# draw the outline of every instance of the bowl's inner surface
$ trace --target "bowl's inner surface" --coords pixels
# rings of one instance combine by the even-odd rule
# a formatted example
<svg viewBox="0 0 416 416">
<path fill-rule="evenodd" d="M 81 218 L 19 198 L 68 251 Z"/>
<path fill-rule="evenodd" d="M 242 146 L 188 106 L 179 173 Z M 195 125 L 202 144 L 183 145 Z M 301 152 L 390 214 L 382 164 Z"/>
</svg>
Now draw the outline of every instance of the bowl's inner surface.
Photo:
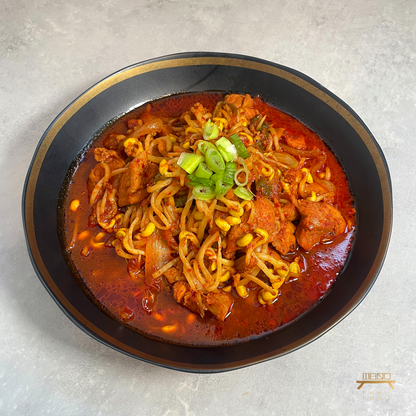
<svg viewBox="0 0 416 416">
<path fill-rule="evenodd" d="M 204 59 L 202 66 L 196 57 L 187 59 L 155 60 L 158 68 L 145 73 L 147 65 L 139 65 L 117 74 L 102 82 L 75 101 L 55 122 L 51 129 L 45 134 L 44 141 L 37 154 L 30 174 L 25 204 L 27 233 L 34 263 L 47 289 L 70 318 L 90 335 L 127 354 L 160 364 L 192 371 L 217 371 L 246 365 L 286 353 L 312 340 L 335 324 L 359 303 L 374 281 L 381 266 L 388 243 L 391 210 L 388 175 L 381 179 L 380 174 L 387 171 L 382 155 L 375 161 L 372 156 L 379 151 L 365 127 L 339 100 L 312 80 L 292 70 L 247 59 L 243 68 L 240 60 L 228 59 L 228 64 L 216 65 Z M 62 255 L 57 232 L 57 202 L 64 179 L 69 167 L 79 152 L 109 120 L 145 103 L 170 94 L 209 90 L 259 95 L 271 105 L 293 116 L 319 135 L 335 154 L 345 170 L 355 199 L 358 216 L 358 228 L 355 239 L 355 245 L 347 267 L 335 283 L 328 296 L 310 312 L 296 322 L 266 337 L 235 346 L 203 349 L 172 345 L 146 338 L 126 328 L 99 310 L 88 298 L 72 276 Z"/>
</svg>

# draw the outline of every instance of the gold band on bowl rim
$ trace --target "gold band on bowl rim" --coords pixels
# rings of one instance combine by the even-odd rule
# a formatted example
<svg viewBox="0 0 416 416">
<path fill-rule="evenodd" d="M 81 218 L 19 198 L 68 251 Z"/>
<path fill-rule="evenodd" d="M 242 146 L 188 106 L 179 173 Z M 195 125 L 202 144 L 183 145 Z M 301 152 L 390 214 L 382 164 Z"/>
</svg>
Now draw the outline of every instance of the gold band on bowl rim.
<svg viewBox="0 0 416 416">
<path fill-rule="evenodd" d="M 231 57 L 204 56 L 168 59 L 135 65 L 111 75 L 95 85 L 79 97 L 63 111 L 51 125 L 44 135 L 34 157 L 26 180 L 23 204 L 24 216 L 24 224 L 29 248 L 35 268 L 37 268 L 49 290 L 59 301 L 64 309 L 84 327 L 94 334 L 98 340 L 104 339 L 108 343 L 129 355 L 157 364 L 183 370 L 194 371 L 218 371 L 242 367 L 264 361 L 289 352 L 298 348 L 310 342 L 327 331 L 335 325 L 356 307 L 371 287 L 384 261 L 391 233 L 392 214 L 391 187 L 388 170 L 380 150 L 370 134 L 357 118 L 337 100 L 299 76 L 267 63 Z M 382 186 L 382 195 L 384 214 L 383 228 L 380 245 L 374 262 L 365 280 L 353 297 L 339 312 L 328 321 L 317 329 L 301 339 L 285 347 L 278 355 L 275 351 L 256 357 L 255 361 L 248 359 L 225 364 L 205 365 L 174 362 L 147 354 L 125 344 L 110 336 L 90 322 L 73 306 L 56 285 L 49 273 L 42 259 L 37 244 L 34 226 L 33 209 L 35 191 L 39 173 L 45 157 L 51 144 L 59 132 L 69 119 L 86 104 L 100 93 L 117 84 L 138 75 L 162 69 L 202 65 L 230 66 L 250 69 L 270 74 L 284 79 L 300 87 L 324 102 L 346 120 L 361 138 L 369 151 L 375 164 Z"/>
</svg>

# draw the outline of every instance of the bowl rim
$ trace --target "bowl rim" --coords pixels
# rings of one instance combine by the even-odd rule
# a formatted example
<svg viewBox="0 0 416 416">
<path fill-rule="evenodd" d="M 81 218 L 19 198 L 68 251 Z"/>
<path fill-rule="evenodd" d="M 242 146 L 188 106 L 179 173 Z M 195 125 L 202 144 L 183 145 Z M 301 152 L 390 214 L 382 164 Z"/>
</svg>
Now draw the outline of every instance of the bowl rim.
<svg viewBox="0 0 416 416">
<path fill-rule="evenodd" d="M 380 146 L 359 116 L 341 99 L 310 77 L 294 69 L 262 59 L 244 55 L 209 52 L 185 52 L 153 58 L 133 64 L 114 72 L 96 83 L 79 95 L 58 114 L 45 131 L 36 148 L 27 172 L 22 195 L 22 218 L 25 237 L 30 259 L 37 275 L 48 292 L 68 318 L 86 333 L 105 345 L 137 359 L 168 368 L 191 372 L 222 372 L 249 366 L 285 355 L 306 345 L 322 336 L 352 312 L 364 299 L 376 281 L 384 262 L 391 236 L 393 215 L 391 178 L 385 157 Z M 232 362 L 232 365 L 219 365 L 203 364 L 190 367 L 188 363 L 178 363 L 148 355 L 133 348 L 116 340 L 97 327 L 76 310 L 54 282 L 42 260 L 37 244 L 34 227 L 33 208 L 37 178 L 49 147 L 60 130 L 71 117 L 93 98 L 113 85 L 140 74 L 166 68 L 192 65 L 209 65 L 232 66 L 254 69 L 284 78 L 306 90 L 320 99 L 342 116 L 356 131 L 368 149 L 374 162 L 382 185 L 383 215 L 383 229 L 379 247 L 371 269 L 360 287 L 344 308 L 313 332 L 295 342 L 279 354 L 265 354 L 252 359 Z"/>
</svg>

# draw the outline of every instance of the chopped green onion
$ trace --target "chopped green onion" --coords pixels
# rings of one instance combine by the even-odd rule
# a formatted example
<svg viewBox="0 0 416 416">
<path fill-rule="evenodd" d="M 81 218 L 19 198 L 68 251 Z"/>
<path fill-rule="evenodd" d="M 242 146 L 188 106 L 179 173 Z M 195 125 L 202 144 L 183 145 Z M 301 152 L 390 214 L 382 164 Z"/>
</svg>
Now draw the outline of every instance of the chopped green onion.
<svg viewBox="0 0 416 416">
<path fill-rule="evenodd" d="M 258 123 L 256 122 L 260 121 L 261 116 L 259 114 L 255 116 L 251 119 L 250 123 L 253 124 Z"/>
<path fill-rule="evenodd" d="M 234 177 L 236 170 L 236 163 L 232 162 L 228 162 L 226 165 L 223 177 L 223 182 L 228 185 L 233 186 L 234 184 Z"/>
<path fill-rule="evenodd" d="M 225 164 L 223 159 L 220 153 L 214 148 L 209 148 L 206 153 L 206 163 L 208 167 L 209 168 L 216 173 L 223 173 L 225 169 Z"/>
<path fill-rule="evenodd" d="M 260 140 L 257 140 L 254 146 L 261 150 L 263 152 L 265 151 L 265 147 L 264 146 Z"/>
<path fill-rule="evenodd" d="M 187 202 L 188 196 L 187 194 L 186 194 L 174 199 L 175 203 L 175 207 L 177 208 L 181 208 L 185 206 L 186 202 Z"/>
<path fill-rule="evenodd" d="M 271 188 L 270 184 L 268 184 L 264 176 L 261 176 L 259 180 L 256 183 L 256 189 L 264 194 L 265 196 L 270 198 L 271 194 Z"/>
<path fill-rule="evenodd" d="M 226 105 L 228 105 L 234 115 L 237 111 L 237 109 L 235 105 L 231 103 L 226 103 Z"/>
<path fill-rule="evenodd" d="M 216 146 L 220 152 L 226 162 L 234 161 L 237 157 L 237 149 L 227 138 L 223 137 L 216 142 Z"/>
<path fill-rule="evenodd" d="M 234 135 L 230 136 L 230 139 L 235 146 L 237 150 L 238 156 L 242 157 L 243 159 L 247 159 L 250 155 L 245 146 L 237 134 L 232 134 Z"/>
<path fill-rule="evenodd" d="M 243 187 L 236 187 L 238 188 L 234 189 L 234 194 L 238 197 L 245 200 L 252 200 L 254 195 L 253 196 L 252 192 Z"/>
<path fill-rule="evenodd" d="M 204 200 L 208 200 L 212 199 L 216 197 L 216 194 L 214 188 L 212 187 L 200 185 L 201 186 L 196 186 L 193 190 L 193 196 L 197 199 Z"/>
<path fill-rule="evenodd" d="M 185 153 L 185 152 L 180 155 L 180 156 L 177 162 L 177 164 L 187 172 L 192 173 L 204 159 L 201 155 L 198 155 L 190 153 Z"/>
<path fill-rule="evenodd" d="M 195 175 L 199 178 L 209 179 L 212 176 L 213 172 L 207 166 L 205 162 L 202 162 L 198 167 L 195 173 Z"/>
<path fill-rule="evenodd" d="M 244 161 L 245 160 L 240 157 L 239 156 L 238 161 L 242 166 L 243 167 L 236 172 L 235 173 L 234 179 L 237 186 L 246 186 L 248 182 L 249 178 L 249 171 Z M 245 174 L 245 179 L 243 182 L 239 181 L 238 177 L 240 173 L 241 173 L 244 172 Z"/>
<path fill-rule="evenodd" d="M 216 182 L 220 179 L 223 179 L 224 173 L 214 173 L 211 177 L 210 179 L 214 181 L 215 182 Z"/>
<path fill-rule="evenodd" d="M 223 101 L 219 101 L 216 106 L 213 112 L 213 116 L 214 118 L 217 117 L 218 113 L 218 112 L 221 108 L 224 103 Z"/>
<path fill-rule="evenodd" d="M 206 122 L 206 123 L 204 127 L 203 136 L 205 140 L 212 140 L 218 138 L 219 132 L 218 126 L 216 124 L 212 123 L 210 119 Z"/>
<path fill-rule="evenodd" d="M 198 148 L 203 155 L 205 155 L 208 148 L 212 148 L 216 149 L 215 145 L 209 142 L 204 141 L 200 141 L 197 146 L 198 146 Z"/>
<path fill-rule="evenodd" d="M 232 187 L 232 185 L 229 185 L 225 183 L 222 179 L 218 179 L 215 185 L 215 190 L 216 198 L 220 198 L 226 194 Z"/>
<path fill-rule="evenodd" d="M 248 171 L 243 168 L 242 168 L 235 172 L 235 174 L 234 179 L 236 184 L 239 186 L 243 186 L 247 185 L 248 181 Z M 241 173 L 244 172 L 245 174 L 245 178 L 244 182 L 239 181 L 238 177 L 240 173 Z"/>
<path fill-rule="evenodd" d="M 194 175 L 190 174 L 188 175 L 188 179 L 192 182 L 188 183 L 192 186 L 196 186 L 200 185 L 209 186 L 213 187 L 215 184 L 215 182 L 210 179 L 202 178 L 200 178 Z"/>
</svg>

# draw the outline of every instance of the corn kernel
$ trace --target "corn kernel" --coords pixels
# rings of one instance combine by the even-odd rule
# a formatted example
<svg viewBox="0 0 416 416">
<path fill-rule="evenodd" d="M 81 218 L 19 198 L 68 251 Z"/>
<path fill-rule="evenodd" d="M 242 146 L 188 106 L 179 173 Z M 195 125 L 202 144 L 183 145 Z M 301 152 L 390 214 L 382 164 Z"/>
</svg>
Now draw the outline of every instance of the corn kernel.
<svg viewBox="0 0 416 416">
<path fill-rule="evenodd" d="M 307 198 L 307 200 L 314 201 L 316 201 L 317 197 L 315 192 L 313 191 L 311 191 L 311 196 Z"/>
<path fill-rule="evenodd" d="M 159 312 L 153 312 L 152 315 L 155 319 L 159 321 L 163 321 L 164 320 L 164 316 L 163 315 L 158 313 Z"/>
<path fill-rule="evenodd" d="M 190 148 L 190 144 L 191 143 L 187 142 L 182 145 L 183 149 L 187 150 L 188 149 Z"/>
<path fill-rule="evenodd" d="M 229 225 L 234 226 L 232 225 L 237 225 L 241 223 L 241 219 L 238 217 L 228 216 L 230 217 L 226 217 L 225 219 Z"/>
<path fill-rule="evenodd" d="M 123 145 L 124 145 L 125 148 L 134 146 L 137 142 L 138 140 L 135 138 L 128 138 L 130 139 L 125 140 Z"/>
<path fill-rule="evenodd" d="M 217 267 L 217 262 L 215 261 L 213 261 L 210 266 L 210 270 L 213 271 L 215 271 Z"/>
<path fill-rule="evenodd" d="M 70 209 L 73 211 L 77 211 L 78 208 L 80 204 L 80 201 L 76 199 L 74 200 L 70 203 Z"/>
<path fill-rule="evenodd" d="M 245 247 L 250 244 L 253 239 L 253 235 L 249 233 L 248 233 L 237 241 L 237 245 L 240 247 Z"/>
<path fill-rule="evenodd" d="M 149 223 L 148 223 L 144 230 L 141 234 L 142 237 L 147 237 L 151 235 L 155 230 L 155 225 L 151 222 Z"/>
<path fill-rule="evenodd" d="M 98 242 L 96 243 L 92 242 L 91 245 L 96 248 L 103 246 L 105 243 L 103 242 Z"/>
<path fill-rule="evenodd" d="M 213 119 L 215 123 L 220 131 L 224 131 L 223 130 L 225 124 L 226 129 L 228 127 L 228 123 L 226 119 L 217 117 L 216 117 Z"/>
<path fill-rule="evenodd" d="M 258 302 L 263 305 L 266 305 L 266 302 L 263 300 L 261 290 L 258 294 Z"/>
<path fill-rule="evenodd" d="M 313 178 L 311 174 L 310 173 L 309 169 L 306 168 L 302 168 L 302 172 L 306 173 L 306 182 L 309 182 L 307 183 L 312 184 L 313 182 Z"/>
<path fill-rule="evenodd" d="M 220 278 L 220 282 L 223 283 L 227 281 L 230 277 L 230 273 L 228 270 L 227 272 L 223 274 Z"/>
<path fill-rule="evenodd" d="M 256 228 L 255 230 L 254 228 L 254 232 L 259 235 L 262 236 L 265 241 L 267 241 L 269 237 L 269 234 L 264 230 L 260 228 Z"/>
<path fill-rule="evenodd" d="M 248 292 L 245 286 L 244 285 L 240 285 L 236 287 L 236 290 L 239 296 L 243 298 L 246 298 L 248 296 Z"/>
<path fill-rule="evenodd" d="M 229 285 L 224 287 L 221 289 L 225 292 L 230 292 L 232 288 L 231 285 Z"/>
<path fill-rule="evenodd" d="M 229 210 L 229 214 L 235 217 L 240 217 L 244 214 L 244 210 L 241 206 L 241 205 L 238 204 L 238 209 L 236 210 Z"/>
<path fill-rule="evenodd" d="M 107 227 L 107 228 L 111 228 L 114 227 L 115 223 L 115 219 L 113 218 L 110 222 L 108 226 Z"/>
<path fill-rule="evenodd" d="M 325 177 L 325 173 L 323 172 L 319 173 L 318 176 L 322 179 L 326 178 Z"/>
<path fill-rule="evenodd" d="M 89 248 L 90 247 L 86 246 L 82 249 L 81 254 L 85 257 L 87 257 L 89 254 Z"/>
<path fill-rule="evenodd" d="M 87 238 L 89 235 L 89 231 L 86 230 L 82 232 L 78 235 L 78 239 L 81 240 Z"/>
<path fill-rule="evenodd" d="M 169 166 L 167 161 L 164 159 L 160 162 L 159 167 L 159 171 L 161 175 L 165 175 L 168 171 Z"/>
<path fill-rule="evenodd" d="M 288 183 L 282 180 L 281 182 L 282 184 L 283 190 L 288 193 L 290 192 L 290 187 Z"/>
<path fill-rule="evenodd" d="M 186 134 L 190 132 L 193 133 L 199 133 L 200 131 L 193 127 L 190 126 L 186 128 L 185 133 Z"/>
<path fill-rule="evenodd" d="M 261 296 L 265 302 L 269 302 L 277 298 L 278 294 L 278 292 L 279 291 L 275 290 L 276 294 L 274 295 L 272 295 L 269 291 L 263 290 L 261 292 Z"/>
<path fill-rule="evenodd" d="M 99 232 L 96 236 L 95 238 L 97 242 L 98 241 L 101 240 L 106 234 L 103 232 Z"/>
<path fill-rule="evenodd" d="M 162 327 L 161 330 L 166 333 L 172 333 L 176 331 L 177 327 L 176 323 L 175 325 L 167 325 Z"/>
<path fill-rule="evenodd" d="M 115 218 L 116 220 L 120 219 L 124 217 L 124 214 L 122 213 L 118 213 L 120 214 L 117 214 Z"/>
<path fill-rule="evenodd" d="M 194 214 L 194 219 L 198 221 L 201 221 L 204 217 L 204 213 L 197 211 Z"/>
<path fill-rule="evenodd" d="M 118 232 L 117 230 L 116 237 L 116 238 L 120 239 L 124 238 L 124 237 L 126 234 L 127 233 L 123 230 L 119 230 Z"/>
<path fill-rule="evenodd" d="M 116 239 L 112 241 L 111 244 L 114 248 L 115 246 L 116 248 L 117 244 L 121 243 Z"/>
<path fill-rule="evenodd" d="M 231 226 L 228 223 L 228 222 L 220 218 L 217 218 L 215 221 L 216 225 L 222 230 L 226 232 L 230 230 Z"/>
<path fill-rule="evenodd" d="M 292 262 L 289 267 L 290 272 L 298 274 L 302 273 L 301 272 L 300 268 L 299 263 L 295 262 Z"/>
<path fill-rule="evenodd" d="M 268 182 L 269 182 L 273 179 L 275 172 L 274 174 L 274 170 L 273 172 L 268 178 Z"/>
<path fill-rule="evenodd" d="M 174 134 L 169 134 L 168 136 L 172 143 L 175 144 L 177 141 L 177 136 L 173 135 Z"/>
</svg>

